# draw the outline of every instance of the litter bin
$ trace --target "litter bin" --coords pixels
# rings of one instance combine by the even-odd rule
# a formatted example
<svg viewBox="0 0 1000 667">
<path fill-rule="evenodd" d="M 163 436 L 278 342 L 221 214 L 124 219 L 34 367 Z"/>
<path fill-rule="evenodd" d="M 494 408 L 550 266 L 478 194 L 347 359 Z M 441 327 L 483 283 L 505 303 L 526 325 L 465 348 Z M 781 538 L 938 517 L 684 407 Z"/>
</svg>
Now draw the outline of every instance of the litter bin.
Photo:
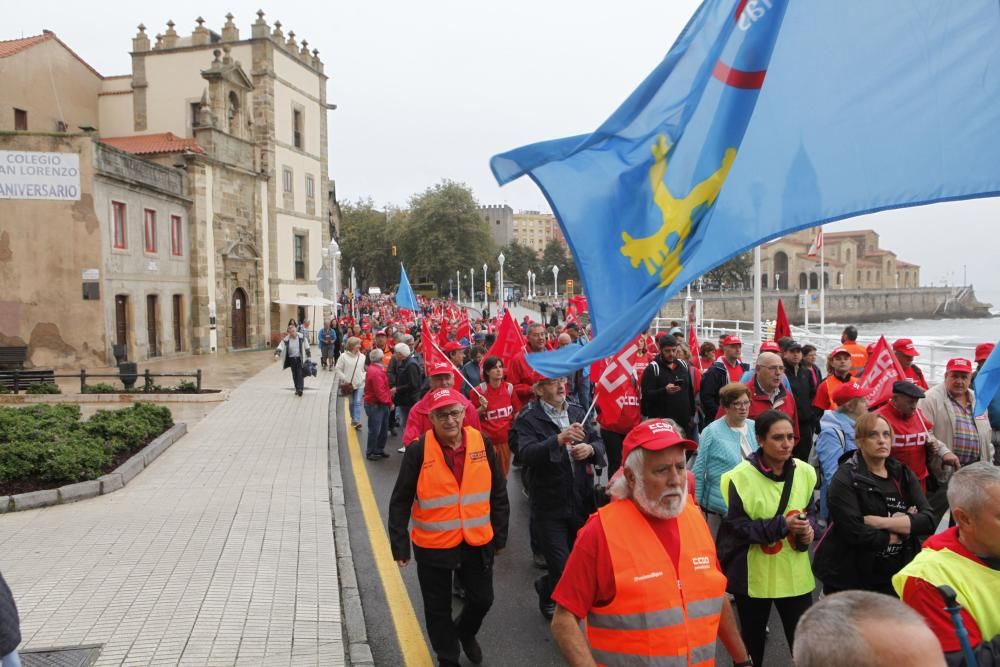
<svg viewBox="0 0 1000 667">
<path fill-rule="evenodd" d="M 118 365 L 122 364 L 122 363 L 127 361 L 127 346 L 122 344 L 113 344 L 113 354 Z"/>
</svg>

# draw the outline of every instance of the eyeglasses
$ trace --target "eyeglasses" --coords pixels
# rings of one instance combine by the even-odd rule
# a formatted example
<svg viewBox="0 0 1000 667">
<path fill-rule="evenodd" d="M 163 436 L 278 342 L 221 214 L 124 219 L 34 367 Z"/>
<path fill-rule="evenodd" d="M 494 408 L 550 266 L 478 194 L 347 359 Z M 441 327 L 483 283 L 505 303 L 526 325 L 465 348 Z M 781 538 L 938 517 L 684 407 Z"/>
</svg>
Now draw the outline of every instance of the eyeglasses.
<svg viewBox="0 0 1000 667">
<path fill-rule="evenodd" d="M 747 409 L 751 405 L 750 401 L 738 401 L 731 404 L 729 406 L 739 409 Z"/>
<path fill-rule="evenodd" d="M 438 411 L 434 413 L 434 416 L 442 421 L 459 421 L 463 418 L 465 411 L 464 407 L 460 409 L 456 409 L 445 412 Z"/>
</svg>

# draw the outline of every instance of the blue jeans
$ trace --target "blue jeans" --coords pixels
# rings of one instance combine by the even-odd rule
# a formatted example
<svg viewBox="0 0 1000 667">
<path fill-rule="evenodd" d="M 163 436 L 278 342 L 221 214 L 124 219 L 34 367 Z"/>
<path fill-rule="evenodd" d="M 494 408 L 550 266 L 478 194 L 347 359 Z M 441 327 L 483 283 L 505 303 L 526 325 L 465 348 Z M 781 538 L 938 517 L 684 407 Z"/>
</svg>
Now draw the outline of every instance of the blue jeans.
<svg viewBox="0 0 1000 667">
<path fill-rule="evenodd" d="M 0 667 L 21 667 L 22 664 L 19 658 L 17 651 L 15 650 L 7 655 L 0 657 Z"/>
<path fill-rule="evenodd" d="M 396 406 L 396 409 L 399 422 L 399 432 L 401 436 L 405 431 L 407 419 L 412 407 L 413 406 Z"/>
<path fill-rule="evenodd" d="M 361 423 L 363 408 L 363 399 L 364 387 L 362 386 L 354 390 L 350 398 L 350 411 L 352 423 L 357 424 Z"/>
<path fill-rule="evenodd" d="M 364 408 L 367 414 L 368 419 L 367 428 L 368 433 L 367 440 L 366 455 L 381 454 L 384 450 L 388 435 L 388 428 L 389 406 L 384 404 L 365 404 Z"/>
</svg>

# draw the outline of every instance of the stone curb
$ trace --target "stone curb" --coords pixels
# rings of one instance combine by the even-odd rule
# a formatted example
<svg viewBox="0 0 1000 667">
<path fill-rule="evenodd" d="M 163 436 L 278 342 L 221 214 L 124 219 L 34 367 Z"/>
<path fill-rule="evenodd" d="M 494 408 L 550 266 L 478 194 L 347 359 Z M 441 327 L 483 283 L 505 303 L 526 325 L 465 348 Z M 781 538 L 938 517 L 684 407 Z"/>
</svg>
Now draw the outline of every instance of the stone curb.
<svg viewBox="0 0 1000 667">
<path fill-rule="evenodd" d="M 346 634 L 345 641 L 347 648 L 345 659 L 351 667 L 374 667 L 374 659 L 368 639 L 348 527 L 342 473 L 339 454 L 338 415 L 339 397 L 335 387 L 331 393 L 328 414 L 328 446 L 330 501 L 333 513 L 333 527 L 337 557 L 343 615 L 343 625 Z"/>
<path fill-rule="evenodd" d="M 122 488 L 147 467 L 164 451 L 187 433 L 186 423 L 178 423 L 152 441 L 113 471 L 97 479 L 63 486 L 58 488 L 38 491 L 10 496 L 0 496 L 0 514 L 68 503 L 107 494 Z"/>
</svg>

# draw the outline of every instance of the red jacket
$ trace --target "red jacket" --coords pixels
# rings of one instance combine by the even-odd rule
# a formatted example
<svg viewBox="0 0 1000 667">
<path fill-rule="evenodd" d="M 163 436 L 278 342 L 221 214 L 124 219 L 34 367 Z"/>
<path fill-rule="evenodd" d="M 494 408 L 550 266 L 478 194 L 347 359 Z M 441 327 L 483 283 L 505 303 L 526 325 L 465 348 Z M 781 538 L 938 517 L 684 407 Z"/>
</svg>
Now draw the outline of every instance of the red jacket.
<svg viewBox="0 0 1000 667">
<path fill-rule="evenodd" d="M 793 425 L 794 439 L 797 446 L 800 439 L 795 398 L 790 396 L 783 382 L 779 384 L 778 392 L 772 404 L 771 398 L 759 387 L 755 377 L 745 384 L 750 390 L 751 397 L 748 418 L 756 420 L 761 414 L 769 410 L 777 410 L 783 412 L 789 416 Z M 725 409 L 720 405 L 716 415 L 716 419 L 725 415 Z"/>
<path fill-rule="evenodd" d="M 921 483 L 922 487 L 926 488 L 926 480 L 928 473 L 927 463 L 929 438 L 928 434 L 933 431 L 933 424 L 918 408 L 909 419 L 904 419 L 890 402 L 874 411 L 888 422 L 894 432 L 894 441 L 892 445 L 891 455 L 911 469 Z"/>
<path fill-rule="evenodd" d="M 370 364 L 367 369 L 366 373 L 363 399 L 366 404 L 372 404 L 391 405 L 391 395 L 387 375 L 384 368 L 381 364 Z"/>
<path fill-rule="evenodd" d="M 540 380 L 545 379 L 542 375 L 537 373 L 527 362 L 525 358 L 526 352 L 521 352 L 511 360 L 506 369 L 506 379 L 513 384 L 518 397 L 522 403 L 530 402 L 534 397 L 532 386 Z"/>
</svg>

